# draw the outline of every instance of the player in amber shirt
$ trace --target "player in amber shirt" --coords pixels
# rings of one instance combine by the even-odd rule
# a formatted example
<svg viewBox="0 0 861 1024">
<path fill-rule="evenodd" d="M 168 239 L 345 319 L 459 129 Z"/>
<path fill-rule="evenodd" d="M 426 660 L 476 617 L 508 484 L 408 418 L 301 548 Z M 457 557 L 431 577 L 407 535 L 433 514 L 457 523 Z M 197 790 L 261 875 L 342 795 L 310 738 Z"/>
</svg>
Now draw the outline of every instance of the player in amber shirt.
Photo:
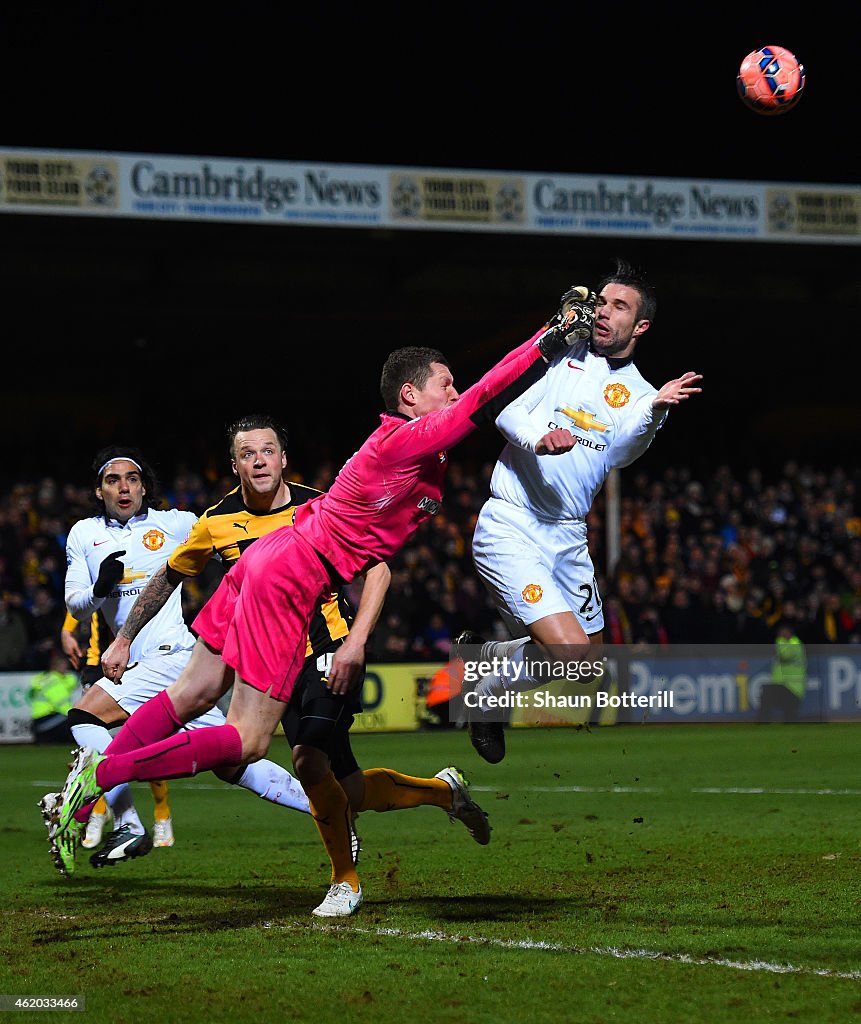
<svg viewBox="0 0 861 1024">
<path fill-rule="evenodd" d="M 565 294 L 560 311 L 532 337 L 512 351 L 461 396 L 443 354 L 435 349 L 408 347 L 391 352 L 382 372 L 381 392 L 388 411 L 381 416 L 381 424 L 340 471 L 328 492 L 303 505 L 291 529 L 277 530 L 256 542 L 228 573 L 193 624 L 200 637 L 187 672 L 128 726 L 143 746 L 127 754 L 106 757 L 81 749 L 64 786 L 57 830 L 63 835 L 77 810 L 87 799 L 120 780 L 186 776 L 219 764 L 251 762 L 264 755 L 301 669 L 310 619 L 323 596 L 391 557 L 441 504 L 448 449 L 486 422 L 492 423 L 500 409 L 540 377 L 555 354 L 592 329 L 595 300 L 584 287 Z M 324 901 L 313 911 L 320 916 L 346 916 L 355 912 L 363 898 L 358 876 L 349 854 L 349 804 L 331 771 L 321 775 L 324 763 L 315 759 L 305 765 L 294 753 L 294 764 L 333 864 L 333 883 Z M 236 673 L 227 726 L 172 736 L 183 715 L 219 699 Z M 354 683 L 359 667 L 333 666 L 328 678 L 332 693 L 346 693 Z M 447 778 L 456 798 L 463 780 Z M 471 831 L 488 826 L 482 811 Z"/>
<path fill-rule="evenodd" d="M 66 544 L 65 600 L 68 612 L 78 620 L 101 611 L 109 631 L 118 637 L 145 586 L 162 574 L 169 555 L 187 540 L 197 518 L 191 511 L 159 508 L 157 477 L 139 450 L 125 446 L 111 446 L 99 452 L 92 465 L 95 476 L 94 497 L 101 513 L 76 522 L 69 532 Z M 182 615 L 180 588 L 173 588 L 125 650 L 127 671 L 98 679 L 68 713 L 68 722 L 77 743 L 102 751 L 116 742 L 108 730 L 126 721 L 134 712 L 177 680 L 190 660 L 195 640 Z M 91 866 L 99 868 L 149 854 L 154 840 L 138 818 L 129 785 L 122 784 L 106 792 L 114 827 L 105 844 L 90 857 Z M 308 799 L 299 782 L 283 767 L 265 759 L 246 766 L 225 764 L 213 769 L 216 775 L 274 803 L 310 814 Z M 75 843 L 59 835 L 56 828 L 60 794 L 48 792 L 39 803 L 48 834 L 51 855 L 59 871 L 68 875 L 76 871 Z M 226 723 L 222 710 L 214 705 L 187 719 L 187 731 Z M 91 808 L 85 808 L 73 832 L 80 839 Z"/>
<path fill-rule="evenodd" d="M 284 478 L 287 454 L 287 435 L 283 427 L 268 415 L 256 414 L 240 417 L 227 430 L 232 471 L 241 482 L 199 517 L 185 542 L 174 550 L 164 566 L 141 593 L 122 629 L 102 658 L 106 676 L 119 681 L 126 668 L 131 642 L 185 580 L 199 575 L 214 558 L 229 570 L 260 537 L 293 523 L 297 509 L 322 492 Z M 356 787 L 362 774 L 350 746 L 349 729 L 361 709 L 358 686 L 323 708 L 313 703 L 328 693 L 326 679 L 333 665 L 364 666 L 366 642 L 381 610 L 390 579 L 388 567 L 382 563 L 367 574 L 358 610 L 353 610 L 339 586 L 323 596 L 311 617 L 298 691 L 283 713 L 282 724 L 292 748 L 310 734 L 329 756 L 335 776 L 358 804 L 361 793 Z M 358 856 L 358 839 L 353 832 L 351 846 L 354 859 Z M 259 762 L 246 766 L 248 772 L 256 772 Z"/>
</svg>

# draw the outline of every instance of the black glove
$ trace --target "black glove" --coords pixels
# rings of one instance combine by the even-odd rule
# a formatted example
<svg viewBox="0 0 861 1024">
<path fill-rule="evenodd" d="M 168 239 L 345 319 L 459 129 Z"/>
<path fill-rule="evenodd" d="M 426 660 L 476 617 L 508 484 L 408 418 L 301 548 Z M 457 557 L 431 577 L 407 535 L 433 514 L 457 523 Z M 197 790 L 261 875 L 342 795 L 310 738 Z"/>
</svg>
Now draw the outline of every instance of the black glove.
<svg viewBox="0 0 861 1024">
<path fill-rule="evenodd" d="M 596 294 L 584 286 L 572 286 L 561 297 L 559 310 L 550 321 L 548 329 L 538 342 L 538 347 L 547 361 L 577 341 L 590 338 L 595 321 L 597 300 Z"/>
<path fill-rule="evenodd" d="M 99 574 L 93 586 L 94 597 L 103 598 L 107 597 L 110 592 L 121 580 L 125 572 L 124 564 L 118 560 L 127 552 L 121 550 L 108 555 L 100 564 Z"/>
<path fill-rule="evenodd" d="M 563 332 L 567 330 L 565 337 L 569 344 L 573 344 L 577 340 L 586 340 L 591 338 L 596 316 L 597 296 L 594 291 L 589 290 L 584 286 L 576 286 L 571 288 L 562 296 L 559 314 L 567 328 L 563 327 Z"/>
</svg>

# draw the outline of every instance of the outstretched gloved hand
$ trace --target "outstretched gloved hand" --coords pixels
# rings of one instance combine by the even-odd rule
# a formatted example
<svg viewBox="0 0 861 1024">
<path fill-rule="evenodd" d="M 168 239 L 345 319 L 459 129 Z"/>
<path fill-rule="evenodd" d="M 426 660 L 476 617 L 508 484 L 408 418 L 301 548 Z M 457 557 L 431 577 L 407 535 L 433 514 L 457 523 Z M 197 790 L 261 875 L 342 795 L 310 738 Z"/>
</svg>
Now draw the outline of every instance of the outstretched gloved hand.
<svg viewBox="0 0 861 1024">
<path fill-rule="evenodd" d="M 585 286 L 572 286 L 562 296 L 559 309 L 549 323 L 547 331 L 542 335 L 537 344 L 544 358 L 549 362 L 553 357 L 579 340 L 584 340 L 591 337 L 596 315 L 597 295 Z"/>
</svg>

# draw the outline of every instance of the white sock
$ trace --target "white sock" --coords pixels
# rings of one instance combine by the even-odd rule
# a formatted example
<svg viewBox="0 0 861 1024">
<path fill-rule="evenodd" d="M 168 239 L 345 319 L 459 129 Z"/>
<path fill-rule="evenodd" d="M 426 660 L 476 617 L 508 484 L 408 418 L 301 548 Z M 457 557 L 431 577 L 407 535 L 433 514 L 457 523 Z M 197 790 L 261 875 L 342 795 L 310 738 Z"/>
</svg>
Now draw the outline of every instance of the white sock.
<svg viewBox="0 0 861 1024">
<path fill-rule="evenodd" d="M 285 807 L 291 808 L 310 814 L 310 805 L 306 794 L 299 781 L 284 768 L 274 762 L 265 759 L 249 764 L 236 784 L 251 791 L 263 799 Z"/>
<path fill-rule="evenodd" d="M 532 689 L 540 683 L 524 673 L 522 666 L 525 664 L 525 646 L 530 643 L 530 637 L 507 641 L 491 641 L 482 646 L 481 661 L 496 661 L 498 668 L 496 673 L 486 675 L 476 684 L 475 692 L 482 696 L 499 696 L 507 690 L 521 690 Z"/>
<path fill-rule="evenodd" d="M 133 834 L 142 835 L 145 829 L 137 812 L 133 802 L 131 790 L 128 784 L 121 784 L 104 795 L 111 809 L 114 820 L 113 828 L 116 830 L 128 824 Z"/>
<path fill-rule="evenodd" d="M 482 696 L 499 696 L 504 690 L 503 682 L 494 674 L 482 676 L 474 688 L 474 692 Z"/>
<path fill-rule="evenodd" d="M 490 660 L 497 659 L 501 661 L 504 658 L 511 658 L 516 651 L 526 644 L 530 642 L 530 637 L 524 637 L 502 641 L 488 641 L 482 645 L 480 654 L 481 660 Z"/>
<path fill-rule="evenodd" d="M 553 669 L 564 667 L 564 661 L 549 661 L 547 656 L 540 657 L 540 648 L 528 637 L 509 641 L 492 641 L 484 644 L 481 651 L 481 661 L 495 661 L 496 672 L 483 677 L 475 687 L 476 694 L 488 696 L 499 696 L 508 691 L 520 692 L 532 690 L 562 678 L 551 673 Z M 580 668 L 580 679 L 584 684 L 594 677 L 590 674 L 586 674 L 585 666 Z M 588 645 L 579 660 L 588 661 Z M 531 652 L 526 651 L 529 644 L 533 644 Z M 572 644 L 572 650 L 577 650 Z"/>
<path fill-rule="evenodd" d="M 72 726 L 71 731 L 76 743 L 80 746 L 90 747 L 102 754 L 113 739 L 107 727 L 93 723 L 85 723 Z"/>
<path fill-rule="evenodd" d="M 134 806 L 130 786 L 126 783 L 122 783 L 104 794 L 114 818 L 114 830 L 128 824 L 134 834 L 143 834 L 144 828 Z M 103 754 L 113 737 L 105 726 L 91 723 L 73 725 L 71 731 L 76 743 L 80 746 L 88 746 Z"/>
</svg>

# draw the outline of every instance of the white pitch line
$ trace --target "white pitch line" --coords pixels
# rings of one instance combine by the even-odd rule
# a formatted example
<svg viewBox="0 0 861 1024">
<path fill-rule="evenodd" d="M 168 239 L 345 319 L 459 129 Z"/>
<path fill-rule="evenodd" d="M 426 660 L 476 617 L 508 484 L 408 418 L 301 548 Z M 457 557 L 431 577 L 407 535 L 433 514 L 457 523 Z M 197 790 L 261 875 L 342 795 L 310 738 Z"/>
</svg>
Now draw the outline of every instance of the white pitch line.
<svg viewBox="0 0 861 1024">
<path fill-rule="evenodd" d="M 635 959 L 685 964 L 694 966 L 727 968 L 742 971 L 815 976 L 846 980 L 861 980 L 861 971 L 845 971 L 772 963 L 760 960 L 738 961 L 720 958 L 698 957 L 688 954 L 663 953 L 644 949 L 631 949 L 615 947 L 578 947 L 533 940 L 496 939 L 482 936 L 452 935 L 438 931 L 409 932 L 396 928 L 384 928 L 370 929 L 344 925 L 328 926 L 314 922 L 312 926 L 325 931 L 347 930 L 367 935 L 456 944 L 474 944 L 498 948 L 529 951 L 536 950 L 580 956 L 591 955 L 620 959 Z M 266 922 L 263 927 L 271 927 L 271 922 Z"/>
<path fill-rule="evenodd" d="M 861 796 L 861 789 L 832 789 L 745 787 L 693 787 L 686 791 L 694 794 L 741 795 L 814 795 Z M 679 789 L 667 787 L 629 786 L 615 786 L 600 787 L 582 786 L 525 786 L 503 787 L 506 791 L 519 792 L 575 793 L 651 793 L 678 793 Z M 498 792 L 501 787 L 471 785 L 470 790 L 474 792 Z"/>
<path fill-rule="evenodd" d="M 502 788 L 507 792 L 578 793 L 654 794 L 677 793 L 681 790 L 668 787 L 628 786 L 527 786 L 499 787 L 471 785 L 469 789 L 473 792 L 498 793 Z M 694 787 L 685 791 L 697 795 L 775 795 L 824 796 L 861 796 L 861 789 L 738 787 Z M 227 783 L 211 784 L 181 779 L 171 780 L 171 785 L 198 790 L 219 791 L 232 788 Z M 48 780 L 31 780 L 29 784 L 35 788 L 50 789 L 59 785 L 56 779 Z"/>
<path fill-rule="evenodd" d="M 845 795 L 854 796 L 861 795 L 861 790 L 855 789 L 805 789 L 783 788 L 737 787 L 721 788 L 705 787 L 691 789 L 692 793 L 710 794 L 751 795 L 765 794 L 786 795 L 832 795 L 841 796 Z"/>
<path fill-rule="evenodd" d="M 663 793 L 667 791 L 663 787 L 617 786 L 596 787 L 578 786 L 531 786 L 497 787 L 470 785 L 470 792 L 498 792 L 503 787 L 506 791 L 523 792 L 572 793 Z"/>
</svg>

